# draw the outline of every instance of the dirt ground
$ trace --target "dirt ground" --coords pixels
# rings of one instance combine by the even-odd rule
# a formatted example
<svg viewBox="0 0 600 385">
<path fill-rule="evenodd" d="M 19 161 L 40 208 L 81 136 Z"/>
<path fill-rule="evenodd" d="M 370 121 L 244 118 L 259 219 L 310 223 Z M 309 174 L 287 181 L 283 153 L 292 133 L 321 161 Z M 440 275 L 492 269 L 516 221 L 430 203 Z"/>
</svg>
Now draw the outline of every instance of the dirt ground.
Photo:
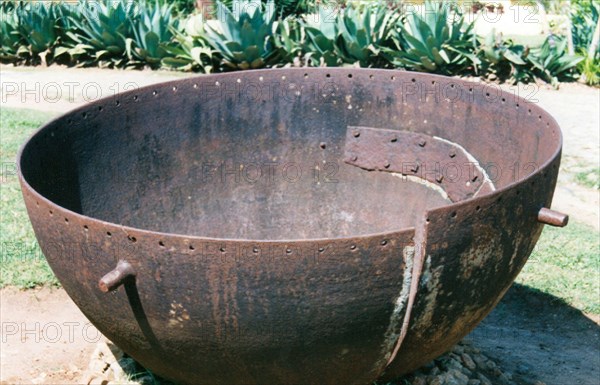
<svg viewBox="0 0 600 385">
<path fill-rule="evenodd" d="M 469 337 L 485 354 L 497 360 L 507 370 L 526 383 L 535 378 L 549 385 L 600 385 L 600 328 L 598 322 L 565 305 L 557 304 L 554 298 L 535 293 L 522 286 L 514 286 L 496 309 Z M 9 288 L 0 290 L 0 315 L 2 328 L 0 384 L 80 384 L 98 337 L 96 332 L 62 289 L 43 289 L 20 291 Z M 564 142 L 563 160 L 553 207 L 570 215 L 572 219 L 600 229 L 600 192 L 574 184 L 574 173 L 600 165 L 600 90 L 576 84 L 564 84 L 558 92 L 547 86 L 501 87 L 518 93 L 545 108 L 556 118 L 563 130 Z M 3 66 L 0 73 L 1 107 L 26 108 L 61 113 L 101 96 L 108 96 L 117 91 L 183 77 L 180 73 L 162 72 L 51 68 L 19 69 Z"/>
<path fill-rule="evenodd" d="M 101 336 L 74 304 L 63 289 L 46 288 L 22 291 L 11 288 L 0 289 L 0 312 L 2 332 L 2 340 L 0 352 L 1 367 L 0 372 L 0 384 L 79 384 L 94 349 Z"/>
<path fill-rule="evenodd" d="M 548 295 L 530 289 L 526 286 L 515 284 L 492 312 L 467 338 L 487 356 L 494 360 L 504 371 L 511 372 L 518 383 L 534 383 L 540 381 L 549 385 L 600 385 L 600 325 L 598 316 L 590 317 Z"/>
</svg>

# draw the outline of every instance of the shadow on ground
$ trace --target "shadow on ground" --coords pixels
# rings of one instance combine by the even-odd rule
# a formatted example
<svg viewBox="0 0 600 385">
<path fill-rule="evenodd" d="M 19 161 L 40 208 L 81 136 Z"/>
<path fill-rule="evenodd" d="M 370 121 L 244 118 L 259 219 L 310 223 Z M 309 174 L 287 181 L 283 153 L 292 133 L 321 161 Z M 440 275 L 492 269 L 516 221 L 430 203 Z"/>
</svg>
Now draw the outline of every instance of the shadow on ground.
<svg viewBox="0 0 600 385">
<path fill-rule="evenodd" d="M 486 355 L 498 363 L 504 370 L 512 373 L 514 382 L 528 384 L 541 381 L 548 385 L 600 385 L 600 326 L 580 311 L 571 307 L 560 299 L 523 285 L 514 284 L 499 304 L 492 312 L 467 338 Z"/>
</svg>

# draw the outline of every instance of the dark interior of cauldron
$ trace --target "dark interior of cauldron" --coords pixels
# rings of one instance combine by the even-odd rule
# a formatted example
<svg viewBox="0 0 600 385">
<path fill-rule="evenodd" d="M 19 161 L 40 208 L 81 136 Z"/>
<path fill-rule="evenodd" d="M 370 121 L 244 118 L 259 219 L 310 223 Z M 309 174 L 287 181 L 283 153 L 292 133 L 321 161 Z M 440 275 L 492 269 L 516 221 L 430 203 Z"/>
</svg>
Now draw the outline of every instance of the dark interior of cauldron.
<svg viewBox="0 0 600 385">
<path fill-rule="evenodd" d="M 483 96 L 467 92 L 468 84 L 452 79 L 417 75 L 417 84 L 458 85 L 463 93 L 457 101 L 410 93 L 402 86 L 411 82 L 414 75 L 395 73 L 393 81 L 386 73 L 362 71 L 336 70 L 330 71 L 311 70 L 254 72 L 192 79 L 147 88 L 99 101 L 53 122 L 38 134 L 24 150 L 20 166 L 25 178 L 35 190 L 59 205 L 90 217 L 148 230 L 218 238 L 273 239 L 331 238 L 363 235 L 412 227 L 426 209 L 451 203 L 426 185 L 405 180 L 388 172 L 366 171 L 342 162 L 347 125 L 355 125 L 423 132 L 458 143 L 484 164 L 492 163 L 497 171 L 496 186 L 503 187 L 532 171 L 526 169 L 515 178 L 514 165 L 543 164 L 554 152 L 557 132 L 537 116 L 546 114 L 533 105 L 516 107 L 515 102 L 490 101 Z"/>
</svg>

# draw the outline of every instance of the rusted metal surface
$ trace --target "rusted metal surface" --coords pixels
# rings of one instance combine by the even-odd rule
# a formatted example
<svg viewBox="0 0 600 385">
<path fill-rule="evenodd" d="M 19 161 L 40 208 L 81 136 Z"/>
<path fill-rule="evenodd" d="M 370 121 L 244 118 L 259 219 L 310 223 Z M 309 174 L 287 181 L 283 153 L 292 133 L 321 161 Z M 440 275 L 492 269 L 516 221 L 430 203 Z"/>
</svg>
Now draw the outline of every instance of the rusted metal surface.
<svg viewBox="0 0 600 385">
<path fill-rule="evenodd" d="M 568 215 L 544 207 L 539 210 L 538 216 L 538 221 L 541 223 L 546 224 L 557 227 L 563 227 L 567 225 L 569 219 Z"/>
<path fill-rule="evenodd" d="M 362 127 L 349 127 L 346 142 L 345 161 L 367 170 L 373 170 L 393 172 L 419 177 L 440 186 L 453 202 L 464 200 L 472 197 L 477 194 L 484 184 L 489 185 L 493 192 L 493 185 L 485 177 L 479 165 L 472 161 L 464 150 L 458 146 L 441 138 L 433 137 L 425 134 L 403 131 Z"/>
<path fill-rule="evenodd" d="M 113 291 L 126 282 L 135 278 L 135 272 L 132 266 L 126 261 L 118 261 L 116 268 L 105 275 L 99 280 L 98 286 L 102 292 L 106 292 Z"/>
<path fill-rule="evenodd" d="M 564 223 L 566 218 L 548 213 L 560 162 L 561 134 L 555 121 L 546 112 L 523 99 L 490 88 L 450 78 L 396 71 L 345 69 L 284 69 L 201 76 L 144 88 L 97 101 L 50 122 L 29 140 L 19 154 L 20 177 L 26 206 L 42 250 L 69 295 L 99 330 L 142 364 L 164 377 L 186 384 L 367 384 L 379 377 L 391 378 L 414 369 L 449 348 L 479 323 L 501 298 L 527 259 L 545 223 Z M 422 172 L 405 170 L 404 163 L 417 163 Z M 440 174 L 425 172 L 438 162 Z"/>
</svg>

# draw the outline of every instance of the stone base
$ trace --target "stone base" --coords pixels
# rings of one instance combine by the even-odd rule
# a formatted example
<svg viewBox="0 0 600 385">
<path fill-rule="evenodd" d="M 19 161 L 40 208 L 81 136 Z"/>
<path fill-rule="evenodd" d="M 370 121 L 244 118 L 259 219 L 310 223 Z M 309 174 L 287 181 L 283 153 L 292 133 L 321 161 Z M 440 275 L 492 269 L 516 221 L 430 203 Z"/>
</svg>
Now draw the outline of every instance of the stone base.
<svg viewBox="0 0 600 385">
<path fill-rule="evenodd" d="M 447 353 L 432 361 L 420 369 L 387 385 L 523 385 L 523 381 L 516 381 L 510 372 L 501 370 L 495 362 L 484 355 L 466 339 L 455 346 L 452 351 Z M 83 383 L 89 385 L 171 385 L 173 384 L 155 376 L 125 354 L 109 340 L 102 340 L 98 345 L 92 355 Z M 542 382 L 526 383 L 526 385 L 546 385 Z"/>
</svg>

